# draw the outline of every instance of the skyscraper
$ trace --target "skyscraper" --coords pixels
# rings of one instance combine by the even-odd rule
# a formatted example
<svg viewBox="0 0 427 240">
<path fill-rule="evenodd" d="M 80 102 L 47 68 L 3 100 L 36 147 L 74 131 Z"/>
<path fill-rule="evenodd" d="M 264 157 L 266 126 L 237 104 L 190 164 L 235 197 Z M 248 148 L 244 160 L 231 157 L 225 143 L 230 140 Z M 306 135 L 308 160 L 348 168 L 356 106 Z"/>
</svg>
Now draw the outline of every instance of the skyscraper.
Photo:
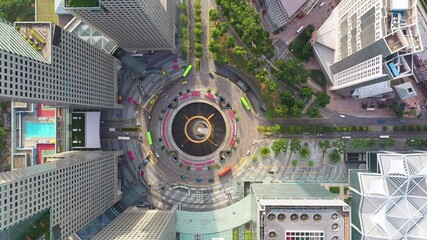
<svg viewBox="0 0 427 240">
<path fill-rule="evenodd" d="M 54 239 L 64 239 L 75 232 L 121 199 L 121 194 L 117 187 L 117 157 L 124 153 L 120 151 L 113 152 L 90 151 L 86 152 L 69 152 L 52 155 L 47 157 L 47 162 L 43 164 L 0 174 L 0 239 L 18 239 L 30 225 L 27 220 L 45 211 L 50 211 L 50 221 Z"/>
<path fill-rule="evenodd" d="M 133 51 L 154 50 L 175 50 L 175 36 L 176 28 L 175 23 L 176 7 L 176 1 L 170 0 L 152 0 L 148 1 L 138 0 L 113 1 L 109 0 L 88 1 L 83 5 L 79 5 L 76 1 L 64 0 L 64 7 L 77 17 L 81 19 L 89 25 L 103 33 L 104 35 L 113 40 L 122 48 L 129 52 Z"/>
<path fill-rule="evenodd" d="M 53 24 L 45 22 L 17 22 L 14 27 L 7 23 L 0 21 L 0 97 L 7 98 L 14 101 L 33 102 L 39 102 L 53 106 L 59 106 L 85 108 L 117 108 L 117 82 L 116 59 L 103 51 L 94 47 L 70 33 Z"/>
<path fill-rule="evenodd" d="M 336 91 L 343 95 L 358 98 L 363 98 L 380 95 L 392 91 L 390 80 L 402 78 L 413 75 L 413 54 L 424 49 L 419 34 L 417 16 L 417 0 L 343 0 L 338 4 L 324 24 L 314 33 L 313 44 L 315 54 L 326 76 L 332 84 L 329 90 Z"/>
</svg>

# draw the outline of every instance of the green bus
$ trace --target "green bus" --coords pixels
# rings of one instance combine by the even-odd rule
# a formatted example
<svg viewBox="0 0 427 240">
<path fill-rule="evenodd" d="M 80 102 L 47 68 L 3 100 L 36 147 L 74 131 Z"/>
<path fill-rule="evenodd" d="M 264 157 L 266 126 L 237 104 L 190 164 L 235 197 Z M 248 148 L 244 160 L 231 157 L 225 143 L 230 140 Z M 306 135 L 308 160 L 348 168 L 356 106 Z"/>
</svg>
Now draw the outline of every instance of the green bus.
<svg viewBox="0 0 427 240">
<path fill-rule="evenodd" d="M 153 143 L 152 139 L 151 132 L 148 131 L 147 134 L 148 141 L 149 145 L 152 145 Z"/>
<path fill-rule="evenodd" d="M 249 103 L 248 102 L 245 97 L 241 97 L 240 99 L 243 104 L 248 111 L 252 108 L 251 107 Z"/>
<path fill-rule="evenodd" d="M 188 65 L 182 76 L 182 77 L 186 77 L 191 70 L 192 69 L 192 65 Z"/>
</svg>

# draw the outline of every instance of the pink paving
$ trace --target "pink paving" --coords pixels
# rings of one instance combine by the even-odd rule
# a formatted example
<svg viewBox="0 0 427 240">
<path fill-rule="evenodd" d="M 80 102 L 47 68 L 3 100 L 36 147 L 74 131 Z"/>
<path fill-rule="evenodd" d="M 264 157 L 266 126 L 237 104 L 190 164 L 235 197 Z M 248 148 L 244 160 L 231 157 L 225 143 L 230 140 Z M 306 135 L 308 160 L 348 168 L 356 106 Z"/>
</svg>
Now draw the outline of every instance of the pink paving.
<svg viewBox="0 0 427 240">
<path fill-rule="evenodd" d="M 168 147 L 169 149 L 169 145 L 166 137 L 166 133 L 165 129 L 166 131 L 165 127 L 167 118 L 168 118 L 169 112 L 165 112 L 167 113 L 165 114 L 162 126 L 162 129 L 163 139 L 167 149 Z"/>
<path fill-rule="evenodd" d="M 210 99 L 215 100 L 216 99 L 215 96 L 210 93 L 209 93 L 205 95 L 205 97 Z"/>
<path fill-rule="evenodd" d="M 183 100 L 189 97 L 188 93 L 184 93 L 183 96 L 184 97 L 179 98 L 179 100 Z"/>
<path fill-rule="evenodd" d="M 234 121 L 234 114 L 232 110 L 229 110 L 228 113 L 232 121 L 233 119 Z"/>
<path fill-rule="evenodd" d="M 49 154 L 50 153 L 48 152 L 55 151 L 55 144 L 37 144 L 37 160 L 38 164 L 42 164 L 43 155 Z"/>
<path fill-rule="evenodd" d="M 49 109 L 51 108 L 46 109 L 47 107 L 42 104 L 37 104 L 37 117 L 55 117 L 55 109 Z"/>
</svg>

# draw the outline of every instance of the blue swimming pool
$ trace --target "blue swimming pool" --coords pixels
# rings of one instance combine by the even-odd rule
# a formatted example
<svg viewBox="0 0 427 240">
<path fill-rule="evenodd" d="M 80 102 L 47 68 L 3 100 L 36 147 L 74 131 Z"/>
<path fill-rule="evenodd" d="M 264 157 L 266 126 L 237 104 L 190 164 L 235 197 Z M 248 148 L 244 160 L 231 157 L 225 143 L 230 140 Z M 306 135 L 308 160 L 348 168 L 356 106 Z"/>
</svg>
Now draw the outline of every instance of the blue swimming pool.
<svg viewBox="0 0 427 240">
<path fill-rule="evenodd" d="M 56 136 L 55 127 L 55 123 L 43 123 L 27 121 L 25 123 L 25 134 L 26 138 L 44 138 L 42 137 L 49 138 L 55 138 Z"/>
</svg>

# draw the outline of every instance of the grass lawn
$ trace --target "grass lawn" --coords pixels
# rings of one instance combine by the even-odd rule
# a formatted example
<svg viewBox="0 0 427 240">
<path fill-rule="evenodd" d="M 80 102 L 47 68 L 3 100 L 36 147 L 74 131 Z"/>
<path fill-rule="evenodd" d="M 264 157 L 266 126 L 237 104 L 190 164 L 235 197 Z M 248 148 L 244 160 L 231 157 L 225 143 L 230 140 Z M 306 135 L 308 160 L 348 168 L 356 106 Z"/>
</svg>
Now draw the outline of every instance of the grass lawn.
<svg viewBox="0 0 427 240">
<path fill-rule="evenodd" d="M 99 6 L 99 4 L 98 0 L 66 0 L 65 3 L 66 7 L 95 7 Z"/>
<path fill-rule="evenodd" d="M 58 16 L 55 12 L 55 5 L 54 1 L 50 0 L 38 0 L 37 3 L 37 17 L 38 21 L 48 21 L 53 23 L 58 24 L 59 21 Z"/>
<path fill-rule="evenodd" d="M 340 187 L 338 186 L 333 186 L 329 187 L 329 190 L 331 193 L 338 194 L 340 193 Z"/>
</svg>

